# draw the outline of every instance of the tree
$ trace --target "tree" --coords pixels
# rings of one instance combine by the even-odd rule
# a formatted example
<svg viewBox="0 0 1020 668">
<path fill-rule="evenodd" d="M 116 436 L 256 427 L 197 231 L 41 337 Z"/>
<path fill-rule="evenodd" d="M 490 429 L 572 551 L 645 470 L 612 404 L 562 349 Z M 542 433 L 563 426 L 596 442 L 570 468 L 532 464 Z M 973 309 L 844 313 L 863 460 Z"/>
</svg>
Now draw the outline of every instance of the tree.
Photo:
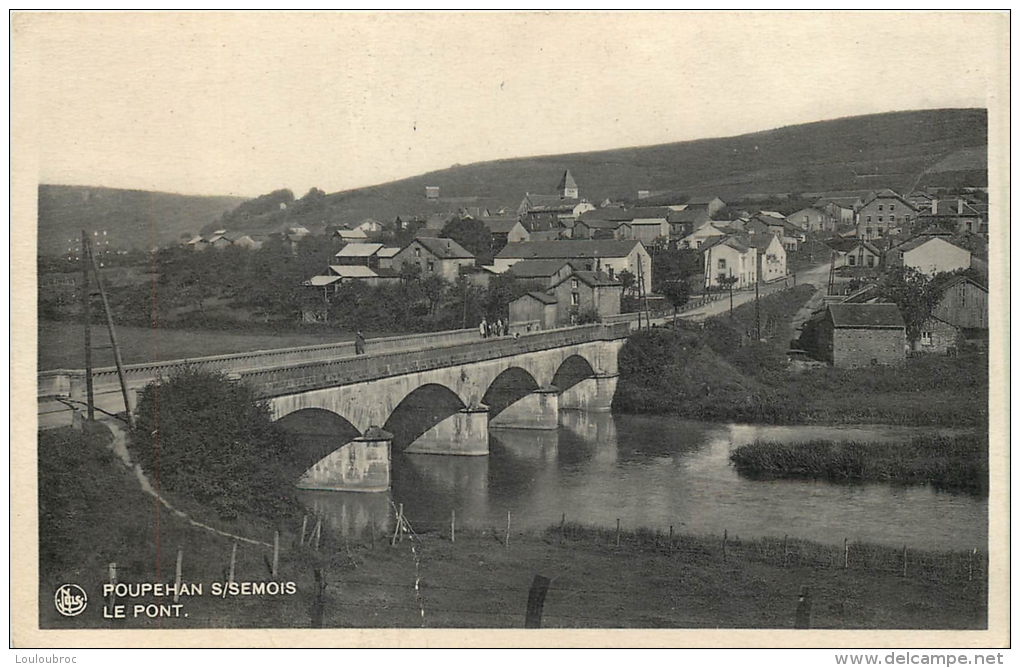
<svg viewBox="0 0 1020 668">
<path fill-rule="evenodd" d="M 951 275 L 944 272 L 930 277 L 911 267 L 898 267 L 886 273 L 876 287 L 878 295 L 897 305 L 905 322 L 907 340 L 912 344 L 918 340 L 923 324 L 931 316 L 937 301 L 937 289 L 940 283 Z"/>
<path fill-rule="evenodd" d="M 491 260 L 492 250 L 492 236 L 484 224 L 473 218 L 454 218 L 447 222 L 439 235 L 454 240 L 479 259 L 481 264 L 486 264 Z"/>
<path fill-rule="evenodd" d="M 675 327 L 678 310 L 687 304 L 691 292 L 689 284 L 686 280 L 677 280 L 677 281 L 666 283 L 661 286 L 660 291 L 673 307 L 674 311 L 673 323 Z"/>
<path fill-rule="evenodd" d="M 625 269 L 617 274 L 617 280 L 623 285 L 623 294 L 626 295 L 629 293 L 636 282 L 636 275 Z"/>
<path fill-rule="evenodd" d="M 136 413 L 136 426 L 131 435 L 130 445 L 133 457 L 150 477 L 157 477 L 162 491 L 209 508 L 224 518 L 232 518 L 244 512 L 267 517 L 276 517 L 291 505 L 293 480 L 298 475 L 287 462 L 287 445 L 282 432 L 272 421 L 268 403 L 256 399 L 250 387 L 219 374 L 185 368 L 172 376 L 149 385 L 140 393 Z"/>
</svg>

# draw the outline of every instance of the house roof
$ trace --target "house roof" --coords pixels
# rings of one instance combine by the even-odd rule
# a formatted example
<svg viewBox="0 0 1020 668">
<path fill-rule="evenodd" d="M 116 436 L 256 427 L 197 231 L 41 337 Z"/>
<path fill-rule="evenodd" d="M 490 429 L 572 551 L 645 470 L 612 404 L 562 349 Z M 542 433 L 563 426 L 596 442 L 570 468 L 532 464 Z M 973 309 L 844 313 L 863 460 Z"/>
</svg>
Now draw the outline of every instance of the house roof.
<svg viewBox="0 0 1020 668">
<path fill-rule="evenodd" d="M 330 269 L 337 277 L 344 278 L 374 278 L 379 275 L 374 270 L 362 265 L 330 265 Z"/>
<path fill-rule="evenodd" d="M 767 216 L 771 218 L 777 218 L 775 219 L 785 220 L 787 217 L 780 213 L 775 211 L 771 211 L 761 210 L 759 213 L 764 216 Z"/>
<path fill-rule="evenodd" d="M 824 207 L 830 203 L 835 204 L 841 208 L 853 210 L 856 204 L 864 200 L 859 196 L 848 196 L 846 197 L 823 197 L 814 202 L 813 207 Z"/>
<path fill-rule="evenodd" d="M 564 198 L 559 195 L 542 195 L 529 193 L 525 196 L 529 205 L 527 210 L 536 212 L 571 211 L 582 201 L 576 198 Z"/>
<path fill-rule="evenodd" d="M 646 198 L 638 200 L 632 203 L 636 207 L 643 208 L 663 206 L 680 205 L 687 204 L 690 198 L 686 195 L 677 191 L 661 193 L 654 194 Z"/>
<path fill-rule="evenodd" d="M 604 240 L 578 240 L 534 241 L 509 244 L 500 251 L 496 257 L 501 258 L 565 259 L 606 257 L 610 258 L 627 256 L 634 251 L 635 247 L 643 245 L 639 241 L 629 240 Z"/>
<path fill-rule="evenodd" d="M 950 288 L 963 283 L 971 283 L 977 288 L 987 293 L 989 289 L 968 276 L 962 275 L 957 275 L 950 279 L 949 279 L 937 286 L 936 290 L 938 294 L 941 294 Z"/>
<path fill-rule="evenodd" d="M 893 247 L 894 250 L 904 253 L 915 249 L 931 241 L 940 240 L 946 243 L 969 253 L 970 251 L 961 247 L 943 236 L 926 235 L 919 236 L 909 239 L 898 245 Z"/>
<path fill-rule="evenodd" d="M 628 225 L 632 223 L 633 219 L 619 220 L 591 219 L 582 219 L 577 221 L 576 225 L 583 225 L 591 229 L 612 229 L 614 230 L 624 225 Z"/>
<path fill-rule="evenodd" d="M 864 201 L 864 206 L 865 206 L 879 199 L 895 199 L 908 207 L 911 211 L 915 211 L 913 205 L 897 193 L 889 189 L 883 189 L 873 193 L 873 195 Z"/>
<path fill-rule="evenodd" d="M 417 243 L 421 245 L 434 255 L 440 259 L 473 259 L 474 256 L 453 239 L 445 238 L 421 237 L 416 239 L 411 243 Z"/>
<path fill-rule="evenodd" d="M 861 242 L 855 238 L 834 238 L 824 242 L 830 249 L 843 253 L 848 253 L 862 245 L 871 253 L 875 255 L 880 255 L 880 251 L 872 243 L 865 241 Z"/>
<path fill-rule="evenodd" d="M 382 247 L 377 253 L 377 257 L 382 258 L 391 258 L 398 254 L 401 249 L 396 247 Z"/>
<path fill-rule="evenodd" d="M 314 276 L 304 282 L 304 286 L 315 287 L 320 287 L 334 283 L 337 281 L 341 280 L 342 277 L 338 275 L 320 275 L 318 276 Z"/>
<path fill-rule="evenodd" d="M 554 229 L 552 230 L 544 230 L 532 231 L 530 234 L 529 240 L 535 242 L 548 242 L 555 241 L 560 239 L 560 233 L 558 229 Z"/>
<path fill-rule="evenodd" d="M 558 190 L 562 191 L 566 189 L 577 189 L 577 184 L 569 169 L 564 172 L 564 173 L 557 187 Z"/>
<path fill-rule="evenodd" d="M 828 305 L 828 310 L 835 328 L 876 329 L 901 329 L 905 327 L 904 321 L 897 305 L 880 303 L 872 304 L 838 303 Z"/>
<path fill-rule="evenodd" d="M 522 260 L 514 264 L 509 268 L 508 272 L 521 279 L 540 278 L 547 278 L 552 276 L 559 272 L 565 265 L 569 266 L 569 261 L 566 259 L 545 259 L 541 260 Z"/>
<path fill-rule="evenodd" d="M 754 234 L 750 235 L 747 235 L 744 239 L 748 246 L 752 246 L 761 251 L 766 249 L 776 240 L 776 236 L 771 234 Z"/>
<path fill-rule="evenodd" d="M 518 299 L 530 298 L 534 299 L 545 305 L 553 305 L 557 303 L 557 299 L 555 296 L 536 291 L 530 291 Z"/>
<path fill-rule="evenodd" d="M 699 250 L 704 252 L 711 248 L 721 245 L 725 245 L 734 249 L 741 253 L 746 252 L 749 248 L 748 243 L 748 239 L 739 237 L 733 234 L 723 236 L 714 236 L 707 239 L 701 246 Z"/>
<path fill-rule="evenodd" d="M 343 247 L 335 256 L 339 258 L 356 257 L 369 257 L 379 252 L 384 246 L 379 243 L 350 243 Z"/>
<path fill-rule="evenodd" d="M 616 207 L 606 207 L 584 212 L 580 215 L 578 220 L 587 224 L 595 222 L 625 222 L 635 219 L 635 211 Z"/>
<path fill-rule="evenodd" d="M 660 226 L 667 223 L 667 219 L 663 217 L 661 218 L 636 218 L 632 221 L 631 225 L 658 225 Z"/>
<path fill-rule="evenodd" d="M 590 287 L 611 287 L 622 286 L 622 283 L 608 276 L 605 272 L 597 271 L 589 271 L 583 270 L 581 271 L 576 271 L 560 280 L 550 289 L 554 289 L 568 280 L 577 279 Z"/>
<path fill-rule="evenodd" d="M 366 239 L 368 238 L 364 231 L 360 229 L 355 230 L 340 229 L 336 230 L 336 235 L 343 239 Z"/>
<path fill-rule="evenodd" d="M 690 198 L 686 203 L 690 206 L 706 206 L 715 201 L 719 199 L 719 198 L 712 196 L 699 196 Z"/>
<path fill-rule="evenodd" d="M 481 221 L 491 234 L 507 234 L 516 226 L 520 224 L 516 217 L 512 218 L 482 218 Z"/>
<path fill-rule="evenodd" d="M 707 221 L 711 219 L 706 208 L 702 207 L 689 208 L 676 212 L 669 222 L 682 223 L 699 223 Z"/>
</svg>

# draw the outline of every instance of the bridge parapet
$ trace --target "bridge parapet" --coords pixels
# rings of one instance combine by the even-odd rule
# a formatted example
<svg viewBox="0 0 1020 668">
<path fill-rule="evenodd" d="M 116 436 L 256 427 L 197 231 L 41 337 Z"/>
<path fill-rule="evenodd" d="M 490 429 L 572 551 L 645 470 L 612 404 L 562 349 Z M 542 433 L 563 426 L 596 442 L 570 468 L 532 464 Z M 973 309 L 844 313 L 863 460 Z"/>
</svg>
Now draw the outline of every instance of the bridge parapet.
<svg viewBox="0 0 1020 668">
<path fill-rule="evenodd" d="M 238 374 L 241 379 L 250 383 L 262 398 L 356 383 L 459 365 L 598 341 L 609 341 L 626 338 L 630 331 L 628 322 L 609 325 L 595 324 L 545 331 L 523 335 L 519 338 L 508 337 L 477 339 L 471 343 L 426 350 L 362 356 L 331 361 L 245 371 Z"/>
</svg>

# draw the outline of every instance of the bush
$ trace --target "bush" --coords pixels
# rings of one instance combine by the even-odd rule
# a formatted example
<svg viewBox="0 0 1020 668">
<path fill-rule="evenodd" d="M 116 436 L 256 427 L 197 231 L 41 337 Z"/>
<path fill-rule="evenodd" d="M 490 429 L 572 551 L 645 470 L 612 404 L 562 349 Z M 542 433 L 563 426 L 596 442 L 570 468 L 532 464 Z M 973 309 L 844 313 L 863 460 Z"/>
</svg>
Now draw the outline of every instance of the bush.
<svg viewBox="0 0 1020 668">
<path fill-rule="evenodd" d="M 248 512 L 265 517 L 275 517 L 293 505 L 293 481 L 297 477 L 285 458 L 287 446 L 281 430 L 272 423 L 268 404 L 255 398 L 249 387 L 216 374 L 186 369 L 170 377 L 147 386 L 140 395 L 136 411 L 137 425 L 130 438 L 132 455 L 162 491 L 188 499 L 214 511 L 226 520 Z"/>
</svg>

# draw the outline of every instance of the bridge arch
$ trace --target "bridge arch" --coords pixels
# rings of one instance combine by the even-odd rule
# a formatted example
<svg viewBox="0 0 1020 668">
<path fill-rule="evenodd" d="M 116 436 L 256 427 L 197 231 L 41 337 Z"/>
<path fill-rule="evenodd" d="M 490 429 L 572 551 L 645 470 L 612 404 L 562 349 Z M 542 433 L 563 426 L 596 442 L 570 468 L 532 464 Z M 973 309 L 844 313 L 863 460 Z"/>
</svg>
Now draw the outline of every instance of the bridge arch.
<svg viewBox="0 0 1020 668">
<path fill-rule="evenodd" d="M 490 419 L 495 417 L 513 404 L 539 389 L 540 385 L 533 375 L 528 371 L 520 367 L 512 366 L 499 373 L 491 382 L 487 388 L 482 398 L 482 404 L 488 406 Z"/>
<path fill-rule="evenodd" d="M 332 411 L 320 408 L 303 408 L 287 414 L 276 420 L 275 424 L 285 432 L 291 447 L 291 455 L 288 459 L 293 468 L 295 478 L 338 449 L 362 435 L 360 431 L 344 417 Z"/>
<path fill-rule="evenodd" d="M 437 383 L 426 383 L 416 388 L 406 395 L 395 407 L 382 428 L 393 435 L 392 445 L 394 452 L 402 452 L 429 430 L 466 407 L 460 397 L 452 389 Z"/>
<path fill-rule="evenodd" d="M 573 387 L 584 380 L 595 377 L 596 373 L 590 362 L 584 357 L 577 354 L 573 354 L 568 357 L 560 364 L 555 373 L 552 380 L 552 385 L 558 389 L 561 393 Z"/>
</svg>

